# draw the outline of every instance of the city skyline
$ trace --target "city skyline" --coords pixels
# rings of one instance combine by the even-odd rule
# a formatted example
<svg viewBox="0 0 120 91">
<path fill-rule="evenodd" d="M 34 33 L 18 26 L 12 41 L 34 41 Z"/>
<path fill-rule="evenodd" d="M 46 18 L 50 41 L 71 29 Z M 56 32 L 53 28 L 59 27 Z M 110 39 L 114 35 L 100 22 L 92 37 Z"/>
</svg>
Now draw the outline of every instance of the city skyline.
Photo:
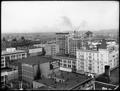
<svg viewBox="0 0 120 91">
<path fill-rule="evenodd" d="M 59 1 L 61 2 L 55 1 L 43 1 L 37 2 L 39 1 L 33 2 L 34 1 L 30 2 L 20 1 L 19 2 L 15 1 L 9 2 L 11 1 L 2 2 L 2 31 L 0 32 L 5 33 L 25 33 L 34 32 L 32 33 L 39 32 L 60 32 L 72 30 L 79 27 L 79 30 L 88 30 L 92 31 L 92 30 L 111 29 L 118 29 L 119 27 L 119 3 L 115 1 L 74 1 L 76 2 L 70 1 Z"/>
</svg>

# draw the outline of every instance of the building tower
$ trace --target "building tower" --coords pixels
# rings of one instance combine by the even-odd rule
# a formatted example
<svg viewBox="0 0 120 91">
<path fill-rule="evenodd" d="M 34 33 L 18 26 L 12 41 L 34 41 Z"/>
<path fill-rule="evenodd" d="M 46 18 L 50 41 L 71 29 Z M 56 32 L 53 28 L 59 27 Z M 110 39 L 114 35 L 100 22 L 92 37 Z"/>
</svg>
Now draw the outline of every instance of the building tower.
<svg viewBox="0 0 120 91">
<path fill-rule="evenodd" d="M 59 46 L 59 54 L 61 55 L 68 54 L 68 39 L 69 33 L 56 33 L 56 44 L 60 45 Z"/>
</svg>

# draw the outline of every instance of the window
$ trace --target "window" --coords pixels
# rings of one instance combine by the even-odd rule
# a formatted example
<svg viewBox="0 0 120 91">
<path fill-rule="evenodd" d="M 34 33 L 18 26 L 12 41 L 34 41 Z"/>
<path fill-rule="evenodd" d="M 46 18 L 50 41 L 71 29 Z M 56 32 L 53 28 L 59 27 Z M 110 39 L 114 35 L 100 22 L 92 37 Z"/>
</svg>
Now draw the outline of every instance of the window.
<svg viewBox="0 0 120 91">
<path fill-rule="evenodd" d="M 71 63 L 76 64 L 76 62 L 74 61 Z"/>
<path fill-rule="evenodd" d="M 90 64 L 92 61 L 93 60 L 89 60 Z"/>
<path fill-rule="evenodd" d="M 60 63 L 60 66 L 62 66 L 62 63 Z"/>
<path fill-rule="evenodd" d="M 64 63 L 66 63 L 66 60 L 64 60 Z"/>
<path fill-rule="evenodd" d="M 67 67 L 66 63 L 65 65 L 64 63 L 64 67 Z"/>
<path fill-rule="evenodd" d="M 71 68 L 71 65 L 68 65 L 68 68 Z"/>
<path fill-rule="evenodd" d="M 71 63 L 70 59 L 69 61 L 68 59 L 68 63 Z"/>
<path fill-rule="evenodd" d="M 73 65 L 72 67 L 75 69 L 77 67 Z"/>
<path fill-rule="evenodd" d="M 1 81 L 4 81 L 4 76 L 1 76 Z"/>
<path fill-rule="evenodd" d="M 25 56 L 25 54 L 22 54 L 22 56 Z"/>
<path fill-rule="evenodd" d="M 5 57 L 1 57 L 1 60 L 5 59 L 3 58 Z"/>
<path fill-rule="evenodd" d="M 1 67 L 4 67 L 4 64 L 1 63 Z"/>
<path fill-rule="evenodd" d="M 11 55 L 11 59 L 15 59 L 15 55 Z"/>
</svg>

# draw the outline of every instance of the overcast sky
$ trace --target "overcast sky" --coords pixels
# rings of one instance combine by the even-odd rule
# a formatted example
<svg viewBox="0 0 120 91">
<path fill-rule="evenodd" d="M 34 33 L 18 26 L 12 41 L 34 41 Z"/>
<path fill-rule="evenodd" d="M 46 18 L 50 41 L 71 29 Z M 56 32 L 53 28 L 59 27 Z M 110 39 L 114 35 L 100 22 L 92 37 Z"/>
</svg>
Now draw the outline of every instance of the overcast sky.
<svg viewBox="0 0 120 91">
<path fill-rule="evenodd" d="M 33 1 L 4 1 L 1 3 L 2 9 L 2 24 L 2 33 L 17 33 L 22 32 L 20 33 L 33 32 L 48 32 L 48 30 L 53 32 L 56 31 L 56 32 L 61 31 L 72 30 L 79 27 L 79 31 L 84 30 L 91 30 L 110 29 L 118 29 L 119 25 L 119 2 L 115 1 Z"/>
</svg>

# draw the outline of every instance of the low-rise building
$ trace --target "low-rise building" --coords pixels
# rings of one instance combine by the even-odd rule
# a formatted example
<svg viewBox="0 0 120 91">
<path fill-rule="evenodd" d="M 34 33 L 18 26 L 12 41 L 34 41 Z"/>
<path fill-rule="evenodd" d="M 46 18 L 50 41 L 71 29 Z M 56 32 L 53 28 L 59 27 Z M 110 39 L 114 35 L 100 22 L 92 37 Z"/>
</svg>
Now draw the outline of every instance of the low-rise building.
<svg viewBox="0 0 120 91">
<path fill-rule="evenodd" d="M 33 88 L 35 88 L 39 90 L 39 89 L 44 90 L 42 89 L 48 90 L 46 89 L 51 90 L 85 90 L 86 88 L 88 89 L 89 87 L 89 90 L 92 90 L 93 88 L 92 78 L 88 76 L 76 73 L 69 72 L 63 71 L 59 71 L 57 72 L 53 74 L 52 74 L 51 78 L 44 78 L 37 80 L 33 81 Z"/>
<path fill-rule="evenodd" d="M 1 82 L 4 87 L 9 81 L 13 79 L 13 80 L 18 78 L 18 72 L 17 67 L 18 69 L 17 65 L 10 65 L 13 64 L 15 61 L 16 63 L 19 59 L 23 59 L 27 57 L 27 52 L 23 50 L 17 50 L 14 48 L 8 48 L 4 51 L 2 51 L 1 60 L 1 78 L 2 78 Z"/>
<path fill-rule="evenodd" d="M 46 57 L 36 56 L 32 56 L 31 58 L 31 56 L 27 58 L 19 61 L 20 63 L 18 70 L 19 74 L 19 78 L 23 83 L 24 86 L 25 84 L 28 88 L 32 88 L 33 81 L 39 79 L 43 78 L 41 77 L 45 78 L 49 78 L 51 73 L 55 72 L 53 71 L 58 71 L 59 69 L 59 60 L 54 59 L 49 57 L 50 58 Z"/>
<path fill-rule="evenodd" d="M 14 70 L 11 68 L 3 68 L 1 71 L 1 86 L 4 86 L 9 83 L 9 81 L 16 79 L 18 79 L 18 70 Z"/>
<path fill-rule="evenodd" d="M 53 58 L 61 60 L 60 61 L 60 70 L 71 72 L 75 72 L 76 70 L 76 58 L 75 57 L 67 56 L 63 55 L 65 56 L 61 55 L 56 55 L 58 56 L 54 56 Z"/>
<path fill-rule="evenodd" d="M 9 63 L 15 60 L 22 59 L 27 57 L 27 52 L 23 50 L 17 50 L 14 48 L 8 48 L 4 51 L 2 51 L 1 60 L 1 68 L 9 67 Z"/>
</svg>

